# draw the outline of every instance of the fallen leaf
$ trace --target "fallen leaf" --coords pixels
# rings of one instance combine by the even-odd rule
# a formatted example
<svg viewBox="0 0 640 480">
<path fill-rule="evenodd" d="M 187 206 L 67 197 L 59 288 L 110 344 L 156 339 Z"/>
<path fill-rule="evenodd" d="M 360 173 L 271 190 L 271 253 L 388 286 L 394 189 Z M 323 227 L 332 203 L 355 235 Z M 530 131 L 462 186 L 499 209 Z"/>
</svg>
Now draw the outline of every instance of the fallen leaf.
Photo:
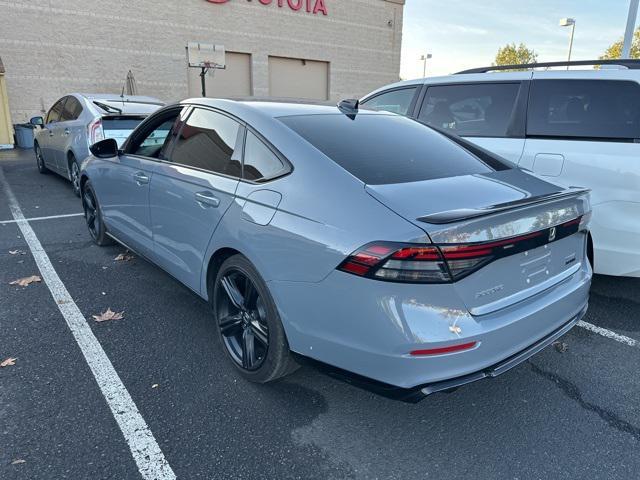
<svg viewBox="0 0 640 480">
<path fill-rule="evenodd" d="M 25 287 L 34 282 L 41 282 L 42 280 L 40 276 L 34 275 L 32 276 L 23 278 L 10 282 L 10 285 L 17 285 Z"/>
<path fill-rule="evenodd" d="M 26 255 L 26 252 L 22 250 L 9 250 L 9 254 L 14 255 Z"/>
<path fill-rule="evenodd" d="M 127 251 L 128 252 L 122 253 L 121 253 L 114 258 L 114 261 L 125 261 L 125 262 L 133 260 L 135 257 L 132 255 Z"/>
<path fill-rule="evenodd" d="M 159 386 L 159 384 L 154 384 L 150 387 L 153 389 L 158 388 Z"/>
<path fill-rule="evenodd" d="M 11 366 L 15 365 L 15 363 L 17 359 L 15 358 L 10 357 L 4 360 L 0 363 L 0 367 L 4 367 Z"/>
<path fill-rule="evenodd" d="M 558 341 L 557 341 L 552 344 L 559 353 L 564 353 L 568 350 L 568 346 L 566 343 Z"/>
<path fill-rule="evenodd" d="M 22 459 L 16 459 L 11 462 L 11 465 L 15 465 L 22 464 L 26 463 L 26 460 Z"/>
<path fill-rule="evenodd" d="M 97 322 L 101 322 L 113 320 L 119 320 L 123 318 L 124 311 L 120 312 L 114 312 L 109 308 L 104 312 L 103 312 L 99 315 L 93 315 L 94 320 Z"/>
</svg>

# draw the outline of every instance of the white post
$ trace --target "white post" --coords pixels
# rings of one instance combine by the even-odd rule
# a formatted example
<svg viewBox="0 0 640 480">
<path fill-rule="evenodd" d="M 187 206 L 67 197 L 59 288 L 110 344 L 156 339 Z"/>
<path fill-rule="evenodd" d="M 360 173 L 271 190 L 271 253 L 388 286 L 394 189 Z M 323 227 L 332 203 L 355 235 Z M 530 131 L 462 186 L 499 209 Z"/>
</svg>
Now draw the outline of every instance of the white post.
<svg viewBox="0 0 640 480">
<path fill-rule="evenodd" d="M 568 62 L 572 61 L 571 60 L 572 49 L 574 37 L 575 27 L 575 20 L 572 25 L 571 33 L 570 38 L 569 50 L 568 55 Z M 569 65 L 567 65 L 567 70 L 569 70 Z"/>
<path fill-rule="evenodd" d="M 627 21 L 621 58 L 630 58 L 630 54 L 634 33 L 638 9 L 639 0 L 630 0 L 629 11 Z"/>
</svg>

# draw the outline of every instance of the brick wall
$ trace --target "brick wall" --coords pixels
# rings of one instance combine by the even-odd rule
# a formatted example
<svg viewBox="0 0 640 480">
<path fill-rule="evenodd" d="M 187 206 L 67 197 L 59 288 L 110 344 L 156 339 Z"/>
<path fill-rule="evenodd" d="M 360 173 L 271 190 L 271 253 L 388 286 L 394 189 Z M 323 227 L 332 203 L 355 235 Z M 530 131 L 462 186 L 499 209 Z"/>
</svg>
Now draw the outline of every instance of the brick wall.
<svg viewBox="0 0 640 480">
<path fill-rule="evenodd" d="M 128 70 L 134 72 L 140 94 L 155 96 L 167 101 L 179 100 L 187 96 L 187 73 L 185 47 L 188 41 L 223 44 L 228 51 L 252 53 L 253 92 L 257 96 L 268 96 L 268 55 L 330 61 L 330 100 L 360 96 L 377 87 L 398 80 L 402 29 L 403 0 L 325 0 L 328 16 L 292 10 L 286 6 L 279 8 L 277 0 L 266 6 L 255 0 L 232 0 L 220 6 L 203 0 L 82 0 L 0 1 L 0 54 L 5 65 L 9 102 L 14 122 L 21 122 L 48 109 L 57 98 L 69 92 L 120 92 Z"/>
</svg>

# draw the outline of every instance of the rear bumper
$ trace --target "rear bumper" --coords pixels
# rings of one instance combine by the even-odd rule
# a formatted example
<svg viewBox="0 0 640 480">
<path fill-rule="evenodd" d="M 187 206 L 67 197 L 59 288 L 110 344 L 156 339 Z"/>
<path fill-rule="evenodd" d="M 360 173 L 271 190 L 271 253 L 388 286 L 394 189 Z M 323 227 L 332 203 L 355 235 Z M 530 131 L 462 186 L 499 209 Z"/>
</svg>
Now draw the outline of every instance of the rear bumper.
<svg viewBox="0 0 640 480">
<path fill-rule="evenodd" d="M 433 393 L 442 392 L 449 392 L 470 383 L 489 378 L 495 378 L 522 363 L 560 338 L 570 330 L 579 322 L 586 312 L 586 305 L 580 313 L 556 330 L 526 348 L 506 359 L 496 364 L 476 372 L 455 378 L 437 382 L 429 383 L 410 388 L 403 388 L 380 382 L 318 361 L 298 356 L 298 362 L 311 364 L 325 373 L 333 377 L 346 382 L 352 385 L 392 399 L 409 403 L 417 403 Z"/>
</svg>

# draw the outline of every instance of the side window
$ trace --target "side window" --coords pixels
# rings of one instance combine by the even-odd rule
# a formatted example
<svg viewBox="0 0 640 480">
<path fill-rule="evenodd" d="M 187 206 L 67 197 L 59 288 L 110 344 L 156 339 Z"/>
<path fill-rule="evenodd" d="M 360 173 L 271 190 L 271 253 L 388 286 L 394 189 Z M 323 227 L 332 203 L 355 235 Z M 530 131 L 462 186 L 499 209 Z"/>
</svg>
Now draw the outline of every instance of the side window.
<svg viewBox="0 0 640 480">
<path fill-rule="evenodd" d="M 67 97 L 63 97 L 63 98 L 57 101 L 50 110 L 47 116 L 46 123 L 54 123 L 60 121 L 65 101 Z"/>
<path fill-rule="evenodd" d="M 533 82 L 529 105 L 527 124 L 527 135 L 538 136 L 589 138 L 629 139 L 640 138 L 640 85 L 632 81 L 598 80 L 537 80 Z"/>
<path fill-rule="evenodd" d="M 142 131 L 136 133 L 131 144 L 127 147 L 127 153 L 154 158 L 165 158 L 165 152 L 167 147 L 174 135 L 170 136 L 170 132 L 179 130 L 181 126 L 181 110 L 176 110 L 172 112 L 166 112 L 154 122 L 150 123 L 143 127 Z"/>
<path fill-rule="evenodd" d="M 229 176 L 240 177 L 241 173 L 241 162 L 233 157 L 240 126 L 238 122 L 224 115 L 205 109 L 195 108 L 184 124 L 180 133 L 176 139 L 170 155 L 170 161 L 182 165 L 194 167 Z"/>
<path fill-rule="evenodd" d="M 282 175 L 288 172 L 288 166 L 268 147 L 255 135 L 248 130 L 246 138 L 244 153 L 243 178 L 249 180 L 258 182 L 268 180 Z"/>
<path fill-rule="evenodd" d="M 472 136 L 505 137 L 510 124 L 520 85 L 519 83 L 503 83 L 497 84 L 479 83 L 471 84 L 433 86 L 428 88 L 418 119 L 427 124 L 442 129 L 448 130 L 460 136 Z"/>
<path fill-rule="evenodd" d="M 394 90 L 380 94 L 362 103 L 363 106 L 368 109 L 382 111 L 386 111 L 402 115 L 406 115 L 408 111 L 411 102 L 416 92 L 417 87 L 411 87 L 402 89 Z"/>
<path fill-rule="evenodd" d="M 82 111 L 82 107 L 79 101 L 73 96 L 69 96 L 65 102 L 60 121 L 69 121 L 76 120 L 79 116 Z"/>
</svg>

